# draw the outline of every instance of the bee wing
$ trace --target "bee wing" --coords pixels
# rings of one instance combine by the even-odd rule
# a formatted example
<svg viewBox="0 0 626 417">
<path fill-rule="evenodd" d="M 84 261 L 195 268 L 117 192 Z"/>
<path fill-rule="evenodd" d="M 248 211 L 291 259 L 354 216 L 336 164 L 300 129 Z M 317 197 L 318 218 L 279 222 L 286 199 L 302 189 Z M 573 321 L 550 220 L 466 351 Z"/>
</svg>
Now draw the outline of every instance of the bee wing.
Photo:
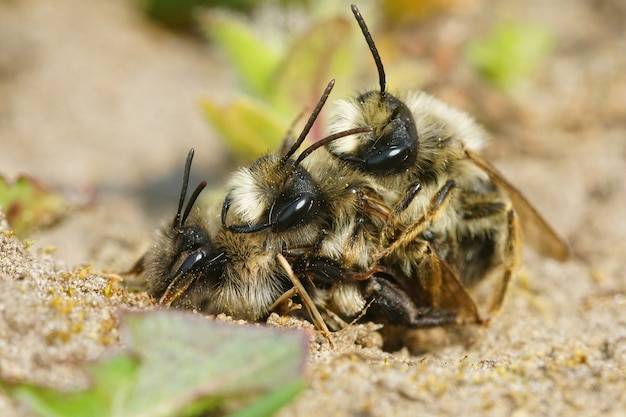
<svg viewBox="0 0 626 417">
<path fill-rule="evenodd" d="M 569 255 L 569 248 L 566 242 L 562 239 L 537 210 L 511 183 L 507 181 L 495 167 L 476 153 L 466 150 L 466 155 L 471 161 L 488 175 L 492 181 L 506 190 L 518 215 L 521 220 L 521 226 L 524 240 L 528 242 L 537 250 L 541 253 L 560 261 L 566 260 Z"/>
<path fill-rule="evenodd" d="M 477 307 L 473 299 L 462 284 L 451 266 L 434 252 L 429 250 L 424 261 L 420 265 L 413 275 L 407 276 L 393 269 L 385 270 L 389 275 L 390 280 L 398 284 L 408 295 L 419 309 L 425 307 L 441 312 L 445 311 L 454 312 L 457 323 L 482 323 Z"/>
<path fill-rule="evenodd" d="M 472 298 L 465 288 L 458 279 L 456 274 L 447 262 L 435 255 L 437 267 L 441 276 L 441 289 L 439 293 L 439 307 L 448 310 L 457 311 L 457 316 L 462 323 L 481 323 L 482 321 L 478 312 L 477 306 Z"/>
</svg>

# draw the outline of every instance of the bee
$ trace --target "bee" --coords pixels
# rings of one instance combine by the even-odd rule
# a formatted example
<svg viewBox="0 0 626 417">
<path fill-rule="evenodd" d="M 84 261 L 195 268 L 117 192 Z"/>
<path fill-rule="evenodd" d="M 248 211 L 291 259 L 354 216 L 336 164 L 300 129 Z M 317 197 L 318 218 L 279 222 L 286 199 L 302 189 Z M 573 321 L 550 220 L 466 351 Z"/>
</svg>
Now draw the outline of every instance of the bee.
<svg viewBox="0 0 626 417">
<path fill-rule="evenodd" d="M 304 137 L 300 136 L 288 152 L 269 154 L 235 173 L 228 183 L 228 194 L 224 201 L 221 218 L 223 228 L 233 233 L 249 235 L 265 235 L 264 242 L 273 241 L 272 248 L 286 248 L 281 254 L 289 259 L 295 273 L 306 278 L 304 282 L 316 305 L 348 319 L 361 315 L 366 308 L 365 318 L 411 327 L 427 327 L 455 322 L 459 305 L 473 305 L 462 286 L 451 284 L 447 294 L 453 294 L 454 302 L 448 303 L 453 309 L 443 311 L 423 295 L 415 297 L 400 284 L 405 280 L 395 278 L 393 274 L 378 266 L 372 267 L 373 255 L 379 251 L 380 232 L 384 229 L 388 211 L 369 179 L 330 155 L 322 147 L 350 134 L 354 129 L 371 130 L 365 125 L 338 132 L 312 145 L 295 157 L 295 153 Z M 308 125 L 302 133 L 308 132 Z"/>
<path fill-rule="evenodd" d="M 302 143 L 332 89 L 333 81 L 329 85 L 297 141 L 283 156 L 278 153 L 266 155 L 232 176 L 229 184 L 238 184 L 237 193 L 231 192 L 226 195 L 222 206 L 212 205 L 194 211 L 193 206 L 207 182 L 200 182 L 185 205 L 190 170 L 194 152 L 190 151 L 186 161 L 178 208 L 172 223 L 164 226 L 158 233 L 154 244 L 138 262 L 133 272 L 145 272 L 148 293 L 157 298 L 162 305 L 197 309 L 212 314 L 225 313 L 235 318 L 258 320 L 268 315 L 270 306 L 291 288 L 288 272 L 275 260 L 285 246 L 313 246 L 317 235 L 305 220 L 312 217 L 320 208 L 317 188 L 312 184 L 309 174 L 299 166 L 302 159 L 331 139 L 323 140 L 305 149 L 297 160 L 291 158 Z M 225 225 L 229 208 L 245 217 L 249 212 L 241 210 L 240 202 L 258 205 L 263 194 L 257 195 L 246 183 L 243 172 L 254 172 L 274 165 L 293 187 L 280 191 L 268 212 L 268 223 L 261 225 Z M 272 183 L 269 188 L 278 187 L 280 181 L 265 169 L 266 177 Z M 361 128 L 352 130 L 346 134 L 365 131 Z M 332 136 L 339 137 L 345 133 Z"/>
<path fill-rule="evenodd" d="M 224 313 L 236 319 L 259 320 L 267 317 L 271 305 L 291 288 L 289 276 L 282 266 L 277 263 L 276 256 L 281 250 L 273 239 L 268 240 L 266 234 L 243 234 L 234 232 L 222 227 L 220 219 L 221 205 L 211 204 L 193 209 L 199 194 L 205 186 L 205 182 L 198 184 L 185 206 L 189 175 L 194 151 L 189 152 L 186 162 L 178 208 L 172 223 L 164 225 L 158 232 L 153 245 L 138 262 L 133 271 L 143 271 L 147 285 L 147 292 L 158 300 L 160 305 L 199 310 L 209 314 Z"/>
<path fill-rule="evenodd" d="M 352 5 L 352 10 L 373 56 L 379 75 L 379 89 L 369 91 L 352 98 L 337 101 L 329 132 L 343 131 L 362 125 L 370 126 L 372 131 L 342 138 L 325 145 L 330 154 L 367 178 L 376 186 L 385 204 L 390 207 L 390 220 L 385 230 L 381 232 L 380 251 L 373 260 L 395 271 L 395 275 L 402 277 L 402 285 L 407 293 L 425 295 L 436 306 L 459 305 L 458 296 L 446 297 L 452 287 L 452 294 L 459 294 L 458 284 L 471 288 L 501 269 L 499 284 L 493 294 L 489 309 L 492 314 L 501 308 L 508 284 L 518 267 L 520 256 L 520 235 L 547 256 L 563 261 L 568 255 L 568 247 L 531 204 L 489 163 L 479 156 L 487 136 L 485 131 L 468 115 L 423 92 L 410 92 L 393 95 L 386 91 L 386 78 L 381 58 L 364 20 L 356 6 Z M 470 305 L 463 301 L 471 317 L 474 313 Z"/>
<path fill-rule="evenodd" d="M 308 162 L 306 166 L 315 182 L 323 191 L 327 218 L 323 223 L 320 235 L 314 246 L 301 251 L 295 249 L 285 254 L 292 262 L 294 271 L 306 277 L 307 290 L 313 297 L 317 306 L 350 320 L 359 317 L 379 323 L 408 328 L 417 328 L 452 325 L 462 321 L 479 321 L 473 301 L 459 282 L 452 275 L 452 280 L 444 279 L 445 288 L 438 299 L 446 302 L 437 302 L 421 289 L 405 285 L 409 281 L 401 270 L 392 270 L 377 262 L 376 256 L 380 253 L 383 233 L 387 228 L 390 211 L 369 179 L 320 149 Z"/>
<path fill-rule="evenodd" d="M 392 275 L 382 269 L 368 270 L 372 253 L 377 250 L 378 234 L 383 229 L 385 208 L 358 172 L 345 169 L 344 164 L 329 157 L 323 146 L 346 135 L 367 132 L 369 127 L 359 127 L 332 135 L 313 144 L 295 156 L 333 87 L 332 80 L 299 137 L 291 146 L 264 156 L 233 174 L 229 180 L 223 203 L 193 210 L 195 203 L 206 183 L 200 182 L 185 205 L 193 149 L 187 157 L 178 207 L 173 221 L 159 230 L 154 244 L 138 262 L 135 271 L 144 270 L 149 293 L 163 305 L 195 309 L 211 314 L 225 313 L 237 319 L 262 320 L 283 299 L 294 295 L 295 274 L 306 279 L 298 296 L 302 299 L 311 292 L 313 307 L 310 316 L 315 316 L 315 307 L 321 307 L 346 318 L 354 318 L 366 311 L 368 318 L 409 327 L 428 327 L 456 322 L 456 312 L 434 309 L 429 305 L 420 305 L 398 285 Z M 315 323 L 322 329 L 326 325 L 313 317 Z"/>
</svg>

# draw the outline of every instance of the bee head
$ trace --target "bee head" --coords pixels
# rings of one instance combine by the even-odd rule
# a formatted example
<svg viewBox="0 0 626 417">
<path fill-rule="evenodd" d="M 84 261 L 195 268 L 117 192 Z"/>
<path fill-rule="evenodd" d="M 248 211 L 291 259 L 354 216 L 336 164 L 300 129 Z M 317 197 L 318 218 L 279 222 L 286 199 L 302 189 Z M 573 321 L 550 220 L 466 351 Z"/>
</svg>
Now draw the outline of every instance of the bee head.
<svg viewBox="0 0 626 417">
<path fill-rule="evenodd" d="M 205 229 L 198 225 L 189 225 L 176 230 L 173 239 L 174 253 L 179 254 L 172 263 L 171 267 L 172 277 L 178 279 L 178 277 L 189 276 L 194 278 L 199 275 L 207 275 L 214 274 L 218 275 L 225 257 L 225 253 L 214 248 L 210 238 Z"/>
<path fill-rule="evenodd" d="M 316 215 L 320 205 L 320 191 L 309 173 L 301 166 L 295 166 L 293 160 L 289 160 L 286 164 L 282 164 L 274 153 L 259 159 L 249 166 L 241 169 L 232 176 L 230 181 L 231 189 L 224 201 L 222 208 L 222 222 L 225 229 L 235 233 L 252 233 L 267 229 L 273 232 L 282 232 L 306 223 L 308 219 Z M 240 224 L 228 224 L 228 214 L 231 208 Z"/>
<path fill-rule="evenodd" d="M 386 79 L 383 64 L 374 42 L 362 16 L 356 6 L 352 4 L 351 8 L 365 38 L 373 57 L 378 70 L 380 89 L 367 92 L 357 97 L 356 102 L 347 102 L 337 116 L 340 120 L 336 125 L 344 123 L 351 125 L 365 125 L 373 127 L 373 132 L 367 135 L 359 135 L 335 142 L 328 147 L 329 152 L 361 171 L 373 174 L 378 176 L 393 175 L 408 169 L 416 159 L 419 143 L 417 129 L 411 111 L 406 104 L 386 91 Z"/>
<path fill-rule="evenodd" d="M 166 245 L 157 245 L 148 255 L 147 263 L 152 266 L 150 270 L 152 278 L 149 291 L 154 297 L 160 297 L 160 304 L 169 305 L 180 297 L 200 276 L 207 277 L 215 276 L 216 280 L 221 274 L 221 269 L 226 256 L 224 252 L 216 249 L 212 243 L 207 230 L 199 222 L 187 223 L 188 218 L 197 198 L 206 185 L 204 180 L 196 187 L 185 207 L 186 193 L 194 150 L 191 149 L 187 158 L 179 202 L 178 209 L 171 226 L 166 228 L 162 234 Z"/>
<path fill-rule="evenodd" d="M 260 158 L 248 167 L 243 168 L 233 175 L 230 182 L 230 191 L 224 201 L 222 209 L 222 223 L 224 228 L 235 233 L 252 233 L 267 229 L 273 232 L 283 232 L 310 223 L 316 216 L 324 203 L 319 188 L 309 173 L 299 164 L 315 150 L 339 138 L 356 133 L 371 131 L 371 128 L 359 128 L 329 136 L 314 143 L 305 149 L 295 158 L 294 156 L 305 139 L 334 86 L 334 80 L 331 80 L 312 113 L 298 138 L 284 155 L 272 154 Z M 232 207 L 241 224 L 227 224 L 228 213 Z"/>
<path fill-rule="evenodd" d="M 348 153 L 338 153 L 331 148 L 330 151 L 359 170 L 377 175 L 393 175 L 408 169 L 414 162 L 417 155 L 419 143 L 417 129 L 411 112 L 404 102 L 389 94 L 376 91 L 370 91 L 357 98 L 367 123 L 375 129 L 368 135 L 359 135 L 355 150 Z"/>
</svg>

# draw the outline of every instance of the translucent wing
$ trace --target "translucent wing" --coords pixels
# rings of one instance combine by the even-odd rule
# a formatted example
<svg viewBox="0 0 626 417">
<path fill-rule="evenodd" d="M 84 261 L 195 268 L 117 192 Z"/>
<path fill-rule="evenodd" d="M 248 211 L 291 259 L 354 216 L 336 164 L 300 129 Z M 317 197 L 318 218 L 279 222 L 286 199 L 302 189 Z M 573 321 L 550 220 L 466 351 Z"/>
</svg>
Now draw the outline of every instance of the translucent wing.
<svg viewBox="0 0 626 417">
<path fill-rule="evenodd" d="M 560 261 L 566 260 L 569 255 L 569 248 L 566 242 L 562 239 L 537 210 L 511 183 L 507 181 L 497 169 L 490 163 L 477 154 L 470 151 L 466 150 L 466 155 L 472 162 L 486 173 L 494 183 L 506 190 L 521 221 L 521 225 L 524 241 L 528 243 L 541 253 Z"/>
<path fill-rule="evenodd" d="M 457 312 L 458 320 L 463 323 L 481 323 L 482 321 L 479 315 L 477 307 L 474 301 L 466 289 L 461 283 L 448 263 L 440 258 L 436 257 L 437 261 L 437 266 L 441 274 L 441 290 L 439 296 L 439 307 Z"/>
<path fill-rule="evenodd" d="M 452 267 L 432 250 L 427 242 L 421 241 L 413 242 L 424 248 L 416 257 L 412 274 L 408 276 L 399 271 L 393 261 L 387 262 L 383 259 L 390 280 L 396 283 L 408 295 L 418 308 L 425 308 L 430 309 L 434 312 L 443 311 L 454 312 L 457 324 L 482 323 L 476 304 L 466 288 L 461 283 Z M 411 254 L 401 254 L 405 256 Z"/>
</svg>

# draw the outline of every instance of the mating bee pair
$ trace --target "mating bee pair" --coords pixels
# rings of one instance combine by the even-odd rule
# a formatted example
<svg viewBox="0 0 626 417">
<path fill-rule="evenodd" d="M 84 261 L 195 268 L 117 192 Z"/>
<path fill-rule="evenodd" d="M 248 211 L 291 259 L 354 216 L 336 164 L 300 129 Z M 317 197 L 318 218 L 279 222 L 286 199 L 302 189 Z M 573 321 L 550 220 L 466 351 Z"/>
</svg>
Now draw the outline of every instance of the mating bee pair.
<svg viewBox="0 0 626 417">
<path fill-rule="evenodd" d="M 378 67 L 380 88 L 339 102 L 331 119 L 329 136 L 299 151 L 335 83 L 331 81 L 296 141 L 287 139 L 280 150 L 262 157 L 231 175 L 223 201 L 217 206 L 192 210 L 205 182 L 198 185 L 185 206 L 193 149 L 187 159 L 178 209 L 173 223 L 161 229 L 153 247 L 140 259 L 138 266 L 144 270 L 149 292 L 163 304 L 196 309 L 212 314 L 225 313 L 239 319 L 261 320 L 285 300 L 296 295 L 316 307 L 348 320 L 361 316 L 381 323 L 416 328 L 480 321 L 478 310 L 469 291 L 496 270 L 500 275 L 489 309 L 497 312 L 520 259 L 520 222 L 536 232 L 525 236 L 544 253 L 559 260 L 567 258 L 567 246 L 517 190 L 477 154 L 484 142 L 485 133 L 469 116 L 422 92 L 394 96 L 387 92 L 383 64 L 362 16 L 355 5 L 351 6 Z"/>
</svg>

